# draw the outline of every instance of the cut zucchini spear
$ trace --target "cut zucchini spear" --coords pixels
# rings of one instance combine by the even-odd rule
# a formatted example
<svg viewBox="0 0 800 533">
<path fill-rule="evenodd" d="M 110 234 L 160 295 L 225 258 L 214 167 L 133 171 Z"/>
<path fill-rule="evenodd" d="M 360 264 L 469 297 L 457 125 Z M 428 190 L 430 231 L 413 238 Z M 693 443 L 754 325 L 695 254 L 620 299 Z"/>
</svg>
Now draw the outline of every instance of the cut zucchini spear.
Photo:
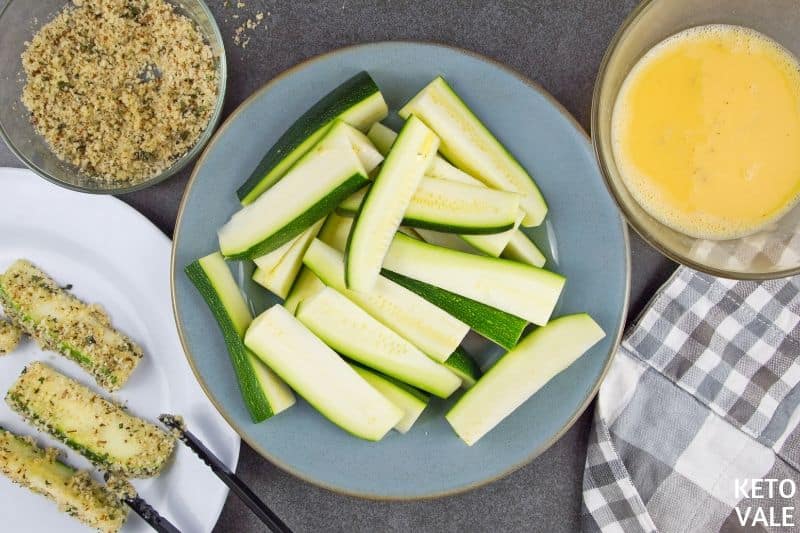
<svg viewBox="0 0 800 533">
<path fill-rule="evenodd" d="M 285 243 L 278 248 L 264 255 L 258 257 L 254 259 L 257 268 L 267 273 L 272 271 L 279 264 L 281 260 L 287 253 L 292 246 L 301 236 L 300 235 Z"/>
<path fill-rule="evenodd" d="M 0 427 L 0 471 L 12 481 L 34 492 L 45 496 L 56 503 L 60 511 L 67 513 L 90 527 L 105 533 L 116 533 L 122 528 L 128 513 L 127 507 L 107 488 L 93 479 L 88 472 L 78 470 L 58 460 L 59 450 L 40 448 L 31 437 L 18 436 Z M 36 517 L 31 516 L 31 524 L 37 524 Z"/>
<path fill-rule="evenodd" d="M 339 251 L 344 253 L 349 235 L 352 227 L 353 219 L 341 216 L 335 213 L 330 214 L 319 234 L 319 240 Z"/>
<path fill-rule="evenodd" d="M 84 303 L 41 270 L 26 260 L 21 259 L 14 262 L 0 277 L 0 300 L 8 317 L 28 334 L 32 336 L 41 347 L 60 353 L 77 363 L 93 377 L 99 385 L 109 391 L 115 391 L 122 387 L 143 357 L 142 349 L 128 337 L 112 327 L 110 318 L 100 306 Z"/>
<path fill-rule="evenodd" d="M 302 259 L 309 245 L 315 238 L 323 223 L 322 219 L 308 229 L 300 236 L 274 269 L 268 272 L 259 268 L 254 273 L 252 279 L 281 298 L 286 299 L 302 267 Z"/>
<path fill-rule="evenodd" d="M 315 240 L 308 249 L 303 260 L 307 267 L 313 271 L 324 284 L 340 292 L 384 325 L 417 347 L 434 360 L 444 362 L 459 345 L 469 331 L 469 326 L 413 292 L 380 275 L 373 289 L 368 292 L 359 292 L 346 289 L 344 279 L 344 263 L 341 253 L 319 240 Z"/>
<path fill-rule="evenodd" d="M 480 369 L 474 360 L 463 348 L 459 347 L 453 353 L 443 364 L 451 371 L 462 379 L 462 387 L 467 389 L 473 386 L 481 376 Z"/>
<path fill-rule="evenodd" d="M 379 440 L 404 417 L 403 411 L 388 400 L 365 381 L 336 353 L 306 328 L 282 306 L 275 305 L 260 315 L 254 320 L 245 337 L 245 344 L 280 376 L 299 394 L 328 419 L 343 429 L 360 438 L 375 441 Z"/>
<path fill-rule="evenodd" d="M 500 233 L 514 228 L 518 218 L 520 197 L 518 194 L 488 189 L 441 179 L 423 177 L 414 193 L 404 213 L 402 223 L 406 226 L 423 228 L 452 233 L 472 234 L 476 235 Z M 344 201 L 337 209 L 337 213 L 347 216 L 355 216 L 368 190 L 362 189 Z"/>
<path fill-rule="evenodd" d="M 243 399 L 253 422 L 260 422 L 292 406 L 295 402 L 295 397 L 286 384 L 282 381 L 244 346 L 243 336 L 253 317 L 241 292 L 221 254 L 217 251 L 188 265 L 185 269 L 187 275 L 208 305 L 220 328 L 237 378 Z"/>
<path fill-rule="evenodd" d="M 439 397 L 446 398 L 461 386 L 461 380 L 441 364 L 435 362 L 407 341 L 379 322 L 350 300 L 332 288 L 327 287 L 301 304 L 297 311 L 297 318 L 330 347 L 351 359 Z"/>
<path fill-rule="evenodd" d="M 103 398 L 84 386 L 40 362 L 34 362 L 24 369 L 6 395 L 6 402 L 30 424 L 50 434 L 81 454 L 101 469 L 125 477 L 142 478 L 156 476 L 165 465 L 173 450 L 174 439 L 156 426 L 129 414 L 119 406 Z"/>
<path fill-rule="evenodd" d="M 383 259 L 394 235 L 399 227 L 411 199 L 438 148 L 439 142 L 435 134 L 419 120 L 408 120 L 360 207 L 353 224 L 346 251 L 346 280 L 348 288 L 359 291 L 368 291 L 373 287 L 379 275 Z"/>
<path fill-rule="evenodd" d="M 404 416 L 393 428 L 404 434 L 410 429 L 425 409 L 429 401 L 429 397 L 416 389 L 387 376 L 375 372 L 353 363 L 353 368 L 362 378 L 391 402 L 403 410 Z"/>
<path fill-rule="evenodd" d="M 546 324 L 554 309 L 565 283 L 565 278 L 552 272 L 508 260 L 479 256 L 447 249 L 419 241 L 402 234 L 396 234 L 384 261 L 384 267 L 388 270 L 441 288 L 496 308 L 539 325 Z"/>
<path fill-rule="evenodd" d="M 361 72 L 343 83 L 324 97 L 302 115 L 278 140 L 263 158 L 246 182 L 238 189 L 237 194 L 243 205 L 248 205 L 287 173 L 290 168 L 323 137 L 334 120 L 338 119 L 364 131 L 373 123 L 384 118 L 389 113 L 381 92 L 367 72 Z"/>
<path fill-rule="evenodd" d="M 523 319 L 477 301 L 473 300 L 443 289 L 384 269 L 381 275 L 422 297 L 471 327 L 475 332 L 507 349 L 513 348 L 517 343 L 527 325 L 527 321 Z"/>
<path fill-rule="evenodd" d="M 505 355 L 471 388 L 460 398 L 447 414 L 446 418 L 460 438 L 469 446 L 476 442 L 540 389 L 551 379 L 564 370 L 606 335 L 598 324 L 586 313 L 561 317 L 534 331 L 521 341 L 519 345 Z"/>
<path fill-rule="evenodd" d="M 502 254 L 504 258 L 542 268 L 546 262 L 546 258 L 536 245 L 522 232 L 518 231 L 513 234 L 507 246 Z"/>
<path fill-rule="evenodd" d="M 336 123 L 320 142 L 294 165 L 287 175 L 254 202 L 237 212 L 219 231 L 220 249 L 227 259 L 252 259 L 271 252 L 300 234 L 334 210 L 340 202 L 368 183 L 367 173 L 349 143 L 341 141 L 341 128 L 349 128 L 346 124 Z"/>
<path fill-rule="evenodd" d="M 476 250 L 493 257 L 498 257 L 508 244 L 512 236 L 518 232 L 518 227 L 524 218 L 524 213 L 520 211 L 514 222 L 514 228 L 499 233 L 482 235 L 464 234 L 459 236 L 471 246 L 460 244 L 452 237 L 445 235 L 440 237 L 428 230 L 429 238 L 423 237 L 426 242 L 464 251 L 471 251 Z M 441 157 L 437 155 L 426 172 L 426 177 L 456 182 L 472 186 L 487 188 L 486 184 L 458 169 Z M 397 135 L 394 131 L 379 123 L 375 123 L 371 128 L 368 135 L 378 150 L 385 155 L 393 143 Z"/>
<path fill-rule="evenodd" d="M 425 122 L 441 139 L 441 152 L 455 165 L 493 188 L 517 192 L 524 196 L 521 206 L 526 215 L 523 225 L 527 227 L 540 225 L 547 213 L 547 206 L 539 190 L 530 175 L 474 114 L 442 77 L 437 77 L 398 112 L 404 120 L 413 115 Z"/>
<path fill-rule="evenodd" d="M 325 287 L 325 284 L 316 276 L 312 270 L 304 266 L 301 270 L 290 291 L 283 305 L 290 313 L 294 314 L 300 303 L 307 298 L 314 295 Z"/>
</svg>

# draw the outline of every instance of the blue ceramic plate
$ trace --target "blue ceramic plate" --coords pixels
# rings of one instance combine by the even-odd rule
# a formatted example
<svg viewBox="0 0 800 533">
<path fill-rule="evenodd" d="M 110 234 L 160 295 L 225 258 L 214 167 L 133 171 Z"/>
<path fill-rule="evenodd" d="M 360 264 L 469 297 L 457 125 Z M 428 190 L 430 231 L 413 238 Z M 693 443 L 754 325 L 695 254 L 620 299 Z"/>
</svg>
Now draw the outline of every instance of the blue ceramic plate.
<svg viewBox="0 0 800 533">
<path fill-rule="evenodd" d="M 248 99 L 222 126 L 197 164 L 183 201 L 176 228 L 173 261 L 173 294 L 177 320 L 187 356 L 203 388 L 225 418 L 251 447 L 280 467 L 308 481 L 339 492 L 367 497 L 392 499 L 432 497 L 462 491 L 499 478 L 536 457 L 563 434 L 590 402 L 617 346 L 627 307 L 629 268 L 626 228 L 603 184 L 586 135 L 564 109 L 539 87 L 496 63 L 460 50 L 431 44 L 392 42 L 351 47 L 310 60 L 279 76 Z M 556 314 L 588 311 L 607 332 L 607 337 L 471 448 L 460 441 L 442 416 L 452 402 L 434 400 L 408 435 L 391 432 L 379 443 L 363 442 L 332 425 L 303 401 L 275 418 L 253 425 L 244 406 L 221 335 L 207 307 L 183 273 L 185 264 L 218 248 L 216 232 L 238 208 L 235 191 L 282 132 L 311 105 L 337 85 L 361 70 L 367 70 L 380 86 L 391 109 L 396 110 L 435 76 L 442 74 L 488 126 L 533 175 L 551 207 L 545 225 L 529 233 L 547 253 L 550 267 L 569 279 Z M 279 301 L 248 280 L 253 267 L 236 262 L 232 266 L 257 312 Z M 499 356 L 500 348 L 470 337 L 471 348 L 484 366 Z"/>
</svg>

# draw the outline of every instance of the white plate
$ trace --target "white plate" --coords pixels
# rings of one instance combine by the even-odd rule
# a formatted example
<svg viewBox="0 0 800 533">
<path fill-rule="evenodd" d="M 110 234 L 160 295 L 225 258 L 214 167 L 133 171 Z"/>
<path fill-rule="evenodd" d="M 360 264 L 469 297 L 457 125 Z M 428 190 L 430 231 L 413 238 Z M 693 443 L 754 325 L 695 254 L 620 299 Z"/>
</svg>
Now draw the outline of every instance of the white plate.
<svg viewBox="0 0 800 533">
<path fill-rule="evenodd" d="M 193 376 L 179 342 L 171 306 L 169 280 L 171 242 L 143 216 L 113 197 L 86 195 L 65 190 L 48 183 L 26 170 L 0 168 L 0 272 L 18 258 L 28 258 L 62 284 L 73 284 L 73 292 L 84 301 L 103 304 L 116 327 L 130 336 L 142 346 L 146 355 L 125 386 L 112 396 L 126 403 L 132 413 L 153 421 L 162 412 L 184 415 L 188 426 L 223 462 L 233 469 L 238 459 L 240 439 L 213 407 Z M 133 481 L 141 496 L 184 532 L 210 531 L 216 522 L 229 490 L 187 447 L 178 443 L 173 460 L 158 478 Z M 65 533 L 90 531 L 81 523 L 57 511 L 52 501 L 14 485 L 0 474 L 0 530 L 5 532 L 42 531 Z M 17 351 L 0 358 L 0 394 L 1 398 L 26 364 L 34 360 L 44 361 L 96 390 L 100 390 L 89 375 L 65 357 L 41 350 L 31 341 L 26 339 Z M 69 464 L 89 469 L 89 462 L 52 439 L 26 425 L 6 404 L 0 401 L 0 425 L 66 451 Z M 123 531 L 127 533 L 151 531 L 145 522 L 132 512 Z"/>
</svg>

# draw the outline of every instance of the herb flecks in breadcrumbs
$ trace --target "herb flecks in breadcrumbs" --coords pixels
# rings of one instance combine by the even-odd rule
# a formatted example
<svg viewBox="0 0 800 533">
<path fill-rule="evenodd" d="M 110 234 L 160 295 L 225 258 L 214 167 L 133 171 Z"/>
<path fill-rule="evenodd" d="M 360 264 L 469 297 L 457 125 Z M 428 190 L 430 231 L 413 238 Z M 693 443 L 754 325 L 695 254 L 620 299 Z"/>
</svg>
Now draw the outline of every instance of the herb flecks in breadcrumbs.
<svg viewBox="0 0 800 533">
<path fill-rule="evenodd" d="M 218 81 L 216 60 L 210 47 L 192 21 L 174 11 L 172 6 L 163 0 L 75 0 L 34 36 L 22 56 L 26 79 L 21 100 L 30 112 L 32 123 L 58 157 L 77 166 L 85 173 L 102 181 L 135 184 L 160 173 L 191 149 L 210 120 L 216 102 Z"/>
</svg>

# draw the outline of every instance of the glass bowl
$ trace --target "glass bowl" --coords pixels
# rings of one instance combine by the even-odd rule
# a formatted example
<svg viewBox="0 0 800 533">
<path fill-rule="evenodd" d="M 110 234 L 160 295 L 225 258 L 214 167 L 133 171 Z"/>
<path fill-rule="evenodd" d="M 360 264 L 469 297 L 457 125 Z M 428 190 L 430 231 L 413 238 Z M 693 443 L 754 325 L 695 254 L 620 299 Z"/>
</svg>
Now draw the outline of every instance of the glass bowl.
<svg viewBox="0 0 800 533">
<path fill-rule="evenodd" d="M 796 57 L 800 57 L 800 11 L 797 0 L 771 0 L 767 2 L 748 0 L 645 0 L 631 13 L 613 39 L 602 61 L 594 90 L 591 121 L 592 139 L 598 162 L 608 188 L 630 225 L 649 243 L 674 261 L 716 276 L 737 279 L 772 279 L 800 273 L 800 206 L 796 206 L 785 216 L 768 228 L 750 236 L 724 241 L 716 241 L 693 238 L 672 230 L 646 213 L 630 194 L 620 176 L 614 158 L 611 139 L 612 111 L 619 89 L 630 70 L 647 51 L 666 38 L 685 29 L 705 24 L 728 24 L 749 27 L 779 42 Z"/>
<path fill-rule="evenodd" d="M 21 56 L 27 43 L 41 26 L 52 20 L 59 11 L 72 2 L 65 0 L 10 0 L 0 11 L 0 136 L 25 165 L 47 180 L 70 189 L 91 193 L 120 194 L 142 189 L 163 181 L 180 170 L 200 152 L 212 135 L 221 115 L 227 79 L 227 65 L 223 41 L 218 27 L 207 5 L 201 0 L 169 0 L 179 12 L 194 21 L 217 58 L 218 82 L 217 100 L 208 124 L 193 147 L 169 167 L 158 174 L 136 184 L 116 184 L 95 179 L 84 174 L 75 166 L 58 158 L 50 149 L 42 136 L 36 133 L 29 119 L 29 114 L 20 99 L 25 82 Z"/>
</svg>

